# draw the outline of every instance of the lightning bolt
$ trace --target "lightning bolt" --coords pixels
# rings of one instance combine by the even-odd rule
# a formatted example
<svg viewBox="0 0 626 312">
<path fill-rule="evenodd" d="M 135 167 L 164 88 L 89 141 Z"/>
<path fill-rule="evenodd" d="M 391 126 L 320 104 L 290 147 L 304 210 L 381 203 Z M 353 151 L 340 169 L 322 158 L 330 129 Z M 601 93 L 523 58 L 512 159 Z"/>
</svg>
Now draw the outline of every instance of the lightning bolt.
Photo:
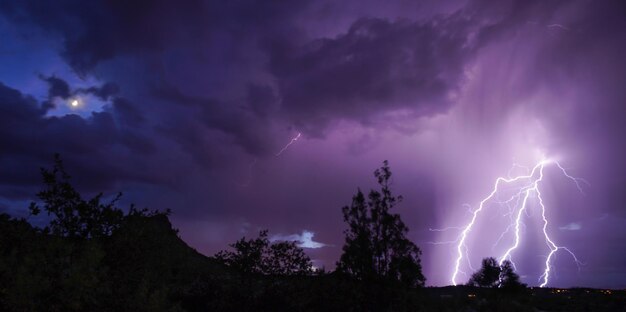
<svg viewBox="0 0 626 312">
<path fill-rule="evenodd" d="M 252 175 L 253 167 L 257 164 L 258 160 L 259 159 L 255 158 L 248 164 L 248 172 L 246 180 L 242 183 L 237 183 L 242 187 L 248 187 L 252 181 L 253 173 Z M 277 157 L 279 156 L 285 151 L 293 144 L 301 138 L 301 134 L 299 131 L 296 136 L 291 139 L 279 152 L 274 155 Z"/>
<path fill-rule="evenodd" d="M 440 230 L 429 229 L 433 231 L 442 231 L 450 229 L 458 229 L 462 230 L 456 240 L 442 243 L 457 243 L 456 250 L 457 255 L 451 279 L 452 285 L 457 285 L 457 278 L 459 273 L 466 274 L 459 269 L 465 255 L 469 265 L 469 249 L 465 243 L 479 215 L 489 203 L 495 203 L 501 205 L 506 205 L 509 209 L 506 215 L 510 215 L 511 223 L 497 240 L 492 249 L 496 247 L 505 235 L 514 229 L 514 242 L 498 259 L 501 266 L 505 260 L 510 260 L 515 268 L 515 264 L 512 259 L 512 254 L 518 247 L 521 240 L 520 232 L 523 225 L 522 218 L 528 207 L 528 200 L 533 194 L 537 198 L 543 223 L 542 232 L 545 242 L 550 251 L 546 258 L 544 272 L 539 278 L 540 287 L 545 287 L 549 281 L 551 266 L 551 262 L 557 251 L 562 250 L 570 254 L 578 266 L 582 264 L 573 252 L 567 248 L 556 244 L 550 237 L 548 233 L 549 222 L 546 216 L 546 208 L 541 194 L 540 185 L 544 177 L 544 168 L 549 165 L 555 165 L 561 171 L 564 176 L 574 182 L 578 190 L 584 194 L 581 183 L 589 184 L 585 180 L 571 176 L 567 171 L 558 161 L 547 159 L 541 161 L 531 169 L 516 164 L 513 166 L 527 169 L 528 173 L 511 177 L 511 171 L 504 177 L 498 177 L 495 182 L 493 188 L 487 197 L 480 201 L 478 208 L 470 212 L 472 216 L 469 222 L 464 227 L 450 227 Z M 503 185 L 509 185 L 516 183 L 523 183 L 511 197 L 503 201 L 496 196 Z"/>
<path fill-rule="evenodd" d="M 293 144 L 301 137 L 301 133 L 299 131 L 296 136 L 291 139 L 289 143 L 288 143 L 277 153 L 274 155 L 277 157 L 279 156 Z"/>
<path fill-rule="evenodd" d="M 559 28 L 563 30 L 569 31 L 569 28 L 566 27 L 560 24 L 555 23 L 553 24 L 547 25 L 548 28 Z"/>
</svg>

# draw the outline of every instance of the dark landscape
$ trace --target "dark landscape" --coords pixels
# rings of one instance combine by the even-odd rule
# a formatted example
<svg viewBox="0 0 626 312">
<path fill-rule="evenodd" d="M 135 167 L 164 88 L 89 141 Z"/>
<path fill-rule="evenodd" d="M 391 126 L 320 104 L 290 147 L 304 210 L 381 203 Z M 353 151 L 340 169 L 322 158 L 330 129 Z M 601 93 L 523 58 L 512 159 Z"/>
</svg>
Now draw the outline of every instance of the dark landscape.
<svg viewBox="0 0 626 312">
<path fill-rule="evenodd" d="M 399 198 L 393 195 L 387 184 L 392 174 L 386 162 L 375 173 L 381 187 L 380 192 L 373 190 L 368 195 L 371 202 L 366 204 L 360 191 L 354 196 L 352 205 L 344 207 L 344 217 L 350 228 L 346 233 L 344 252 L 334 271 L 313 268 L 310 258 L 293 242 L 270 243 L 264 230 L 254 239 L 242 238 L 230 246 L 236 250 L 224 250 L 212 257 L 202 255 L 182 241 L 168 219 L 169 212 L 150 211 L 132 206 L 126 212 L 115 205 L 121 194 L 108 203 L 101 203 L 102 193 L 87 201 L 74 189 L 58 155 L 52 170 L 41 169 L 45 186 L 38 194 L 41 203 L 33 202 L 29 207 L 32 216 L 44 212 L 51 216 L 49 225 L 42 228 L 33 227 L 24 219 L 17 219 L 0 213 L 0 309 L 8 311 L 441 311 L 621 311 L 626 307 L 626 290 L 575 288 L 568 289 L 527 287 L 512 270 L 500 269 L 494 259 L 484 259 L 482 268 L 473 275 L 466 286 L 424 287 L 425 277 L 421 274 L 420 250 L 404 238 L 407 230 L 398 215 L 390 212 Z M 390 234 L 380 236 L 375 229 Z M 386 257 L 392 260 L 383 265 Z"/>
</svg>

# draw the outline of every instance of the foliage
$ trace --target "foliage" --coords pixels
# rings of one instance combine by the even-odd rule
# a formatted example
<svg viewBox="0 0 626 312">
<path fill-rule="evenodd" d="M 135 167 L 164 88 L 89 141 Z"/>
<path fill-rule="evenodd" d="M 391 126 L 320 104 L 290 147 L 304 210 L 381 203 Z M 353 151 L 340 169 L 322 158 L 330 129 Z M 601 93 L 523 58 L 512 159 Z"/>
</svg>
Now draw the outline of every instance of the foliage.
<svg viewBox="0 0 626 312">
<path fill-rule="evenodd" d="M 495 288 L 502 288 L 508 290 L 517 290 L 525 288 L 527 286 L 520 282 L 520 279 L 518 274 L 514 272 L 513 264 L 508 260 L 503 261 L 501 265 L 498 264 L 495 258 L 490 257 L 482 259 L 482 264 L 480 269 L 474 273 L 468 282 L 468 285 L 473 286 Z"/>
<path fill-rule="evenodd" d="M 371 189 L 367 202 L 363 194 L 359 189 L 352 201 L 352 205 L 342 208 L 344 220 L 348 225 L 348 229 L 344 231 L 346 241 L 340 260 L 337 264 L 337 270 L 363 281 L 388 280 L 401 282 L 409 286 L 424 286 L 425 278 L 421 273 L 420 249 L 406 237 L 408 229 L 398 214 L 394 214 L 389 211 L 403 198 L 392 195 L 390 188 L 392 174 L 386 160 L 382 167 L 373 172 L 381 188 L 380 192 Z"/>
<path fill-rule="evenodd" d="M 514 268 L 512 262 L 508 260 L 505 260 L 500 267 L 501 271 L 499 281 L 499 287 L 503 289 L 508 290 L 514 291 L 526 288 L 526 285 L 520 282 L 520 278 L 518 274 L 514 272 Z"/>
<path fill-rule="evenodd" d="M 200 255 L 191 251 L 177 236 L 167 218 L 168 212 L 149 212 L 145 209 L 139 211 L 132 206 L 127 214 L 114 205 L 120 197 L 119 193 L 109 204 L 101 204 L 102 193 L 86 201 L 73 186 L 57 154 L 52 170 L 41 169 L 45 188 L 37 194 L 42 203 L 30 204 L 31 214 L 35 215 L 45 211 L 51 218 L 49 224 L 42 229 L 35 228 L 24 220 L 11 219 L 7 214 L 0 215 L 0 288 L 0 310 L 29 311 L 45 310 L 49 311 L 122 310 L 135 306 L 136 310 L 174 308 L 169 299 L 174 292 L 178 274 L 185 263 L 192 263 L 189 258 L 195 259 Z M 199 273 L 206 264 L 193 269 Z"/>
<path fill-rule="evenodd" d="M 309 257 L 304 253 L 303 249 L 297 246 L 295 242 L 291 241 L 283 241 L 274 243 L 270 243 L 267 230 L 262 230 L 257 238 L 246 240 L 245 237 L 230 245 L 235 251 L 221 251 L 214 257 L 228 266 L 236 270 L 245 274 L 284 275 L 308 275 L 312 274 L 312 263 Z"/>
<path fill-rule="evenodd" d="M 54 234 L 74 238 L 93 238 L 111 235 L 114 229 L 120 225 L 123 218 L 123 212 L 115 207 L 115 203 L 121 198 L 121 192 L 107 204 L 101 203 L 102 192 L 89 200 L 84 200 L 70 183 L 70 177 L 65 171 L 58 153 L 55 157 L 55 162 L 52 170 L 41 169 L 45 188 L 36 195 L 43 203 L 43 210 L 53 216 L 48 229 Z M 36 215 L 41 212 L 41 207 L 35 203 L 31 203 L 30 208 L 31 214 Z"/>
<path fill-rule="evenodd" d="M 499 279 L 501 271 L 496 259 L 492 257 L 482 259 L 482 264 L 480 269 L 472 275 L 469 281 L 468 280 L 468 285 L 476 286 L 481 287 L 489 287 L 493 288 L 498 286 Z"/>
</svg>

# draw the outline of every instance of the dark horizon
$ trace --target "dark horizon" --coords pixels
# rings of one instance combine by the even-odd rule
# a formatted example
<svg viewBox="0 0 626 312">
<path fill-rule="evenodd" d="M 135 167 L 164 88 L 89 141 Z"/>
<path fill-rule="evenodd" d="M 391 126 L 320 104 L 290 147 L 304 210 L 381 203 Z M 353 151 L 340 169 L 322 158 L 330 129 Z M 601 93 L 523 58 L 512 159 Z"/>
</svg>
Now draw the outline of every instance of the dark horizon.
<svg viewBox="0 0 626 312">
<path fill-rule="evenodd" d="M 587 181 L 579 186 L 553 166 L 548 166 L 540 186 L 549 222 L 547 230 L 554 243 L 575 253 L 580 266 L 561 248 L 550 265 L 553 274 L 547 287 L 626 288 L 626 141 L 622 140 L 626 129 L 626 62 L 626 5 L 619 1 L 444 1 L 296 1 L 248 1 L 224 2 L 195 0 L 174 4 L 167 1 L 3 1 L 0 10 L 0 212 L 23 218 L 41 185 L 39 168 L 51 166 L 54 153 L 60 154 L 78 189 L 85 194 L 124 192 L 120 205 L 172 211 L 170 219 L 184 241 L 209 257 L 241 237 L 252 237 L 267 228 L 272 240 L 297 240 L 318 267 L 334 268 L 344 242 L 341 207 L 349 204 L 358 187 L 365 192 L 376 185 L 372 172 L 388 159 L 393 173 L 393 191 L 405 200 L 395 208 L 410 230 L 408 237 L 422 249 L 422 263 L 427 286 L 449 286 L 457 256 L 454 242 L 498 177 L 521 175 L 544 159 L 556 160 L 572 176 Z M 549 247 L 541 236 L 541 211 L 534 196 L 524 217 L 523 239 L 512 255 L 524 284 L 539 286 Z M 514 240 L 511 232 L 494 242 L 509 224 L 495 214 L 504 208 L 488 206 L 467 241 L 471 266 L 477 267 L 483 257 L 499 257 Z M 460 270 L 471 271 L 464 258 Z M 29 218 L 35 224 L 44 219 Z"/>
</svg>

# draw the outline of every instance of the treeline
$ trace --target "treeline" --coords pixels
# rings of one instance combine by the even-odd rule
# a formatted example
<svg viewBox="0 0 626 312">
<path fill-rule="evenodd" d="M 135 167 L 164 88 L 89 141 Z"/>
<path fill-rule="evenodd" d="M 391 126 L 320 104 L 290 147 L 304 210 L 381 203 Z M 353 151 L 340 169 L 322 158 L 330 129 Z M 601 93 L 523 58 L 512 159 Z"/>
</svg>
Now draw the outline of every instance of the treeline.
<svg viewBox="0 0 626 312">
<path fill-rule="evenodd" d="M 445 311 L 455 306 L 440 306 L 418 289 L 423 287 L 426 279 L 422 273 L 419 248 L 406 237 L 408 230 L 398 214 L 392 213 L 392 208 L 402 200 L 390 191 L 391 172 L 387 162 L 374 173 L 381 189 L 371 191 L 365 195 L 359 190 L 350 204 L 342 209 L 346 226 L 343 253 L 334 272 L 314 270 L 310 258 L 293 242 L 269 242 L 267 231 L 262 231 L 257 238 L 243 238 L 212 257 L 203 256 L 182 242 L 168 220 L 169 211 L 161 212 L 131 207 L 126 211 L 116 206 L 121 194 L 105 203 L 101 194 L 86 200 L 73 187 L 58 155 L 52 169 L 42 169 L 44 187 L 37 195 L 39 201 L 28 206 L 32 215 L 47 214 L 51 222 L 42 228 L 34 227 L 25 220 L 0 213 L 0 311 L 278 311 L 282 310 L 317 311 L 398 311 L 436 308 Z M 523 288 L 509 266 L 499 270 L 494 283 L 492 272 L 477 272 L 470 282 L 478 286 L 497 287 L 506 280 L 507 289 Z"/>
</svg>

